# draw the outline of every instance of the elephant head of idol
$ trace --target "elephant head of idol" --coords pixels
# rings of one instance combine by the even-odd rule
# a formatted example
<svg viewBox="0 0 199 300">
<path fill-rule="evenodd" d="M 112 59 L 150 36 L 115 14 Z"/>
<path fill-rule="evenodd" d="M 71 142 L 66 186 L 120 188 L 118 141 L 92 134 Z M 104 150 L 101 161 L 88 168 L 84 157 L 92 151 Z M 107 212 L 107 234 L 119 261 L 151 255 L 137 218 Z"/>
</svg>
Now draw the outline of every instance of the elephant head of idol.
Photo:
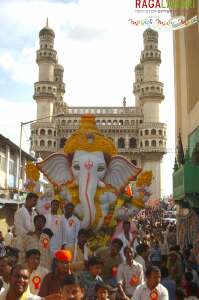
<svg viewBox="0 0 199 300">
<path fill-rule="evenodd" d="M 95 118 L 93 115 L 82 115 L 80 123 L 80 128 L 71 135 L 69 139 L 65 143 L 64 150 L 64 154 L 58 153 L 53 154 L 37 165 L 41 172 L 45 174 L 51 183 L 60 187 L 68 183 L 73 181 L 77 183 L 79 201 L 81 205 L 82 221 L 82 227 L 87 228 L 91 226 L 95 223 L 96 214 L 95 195 L 98 188 L 108 186 L 113 188 L 116 194 L 132 179 L 136 177 L 141 170 L 135 166 L 129 161 L 123 157 L 118 155 L 115 147 L 111 140 L 103 135 L 97 128 Z"/>
</svg>

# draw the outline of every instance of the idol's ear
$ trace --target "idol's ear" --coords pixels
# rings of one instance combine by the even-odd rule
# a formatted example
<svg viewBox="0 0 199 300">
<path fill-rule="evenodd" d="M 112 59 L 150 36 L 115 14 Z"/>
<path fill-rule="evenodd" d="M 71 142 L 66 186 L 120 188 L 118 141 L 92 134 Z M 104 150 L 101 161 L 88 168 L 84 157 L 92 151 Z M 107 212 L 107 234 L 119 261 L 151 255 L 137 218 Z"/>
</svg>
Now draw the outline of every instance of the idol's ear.
<svg viewBox="0 0 199 300">
<path fill-rule="evenodd" d="M 137 167 L 128 160 L 122 156 L 116 155 L 115 157 L 114 155 L 108 165 L 107 171 L 104 178 L 104 182 L 109 185 L 113 187 L 118 191 L 119 191 L 128 184 L 129 181 L 133 181 L 135 180 L 137 175 L 141 172 L 141 169 Z"/>
<path fill-rule="evenodd" d="M 53 154 L 41 162 L 37 163 L 37 166 L 40 171 L 46 176 L 51 183 L 56 185 L 59 186 L 66 183 L 67 182 L 72 180 L 73 178 L 70 167 L 70 162 L 67 156 L 63 154 L 60 154 L 56 153 L 58 154 Z"/>
</svg>

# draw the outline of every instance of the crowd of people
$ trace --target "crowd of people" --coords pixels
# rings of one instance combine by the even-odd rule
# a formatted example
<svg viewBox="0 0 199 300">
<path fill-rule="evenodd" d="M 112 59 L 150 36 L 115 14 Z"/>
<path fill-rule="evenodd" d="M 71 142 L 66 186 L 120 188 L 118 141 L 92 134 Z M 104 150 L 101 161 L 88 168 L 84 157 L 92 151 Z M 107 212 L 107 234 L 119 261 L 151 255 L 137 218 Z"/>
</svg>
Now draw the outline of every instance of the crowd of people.
<svg viewBox="0 0 199 300">
<path fill-rule="evenodd" d="M 175 224 L 163 223 L 162 210 L 146 208 L 141 217 L 136 217 L 132 220 L 126 219 L 119 223 L 120 231 L 116 230 L 109 244 L 94 251 L 90 248 L 89 241 L 90 231 L 81 227 L 81 221 L 74 215 L 74 207 L 72 203 L 67 203 L 62 214 L 60 214 L 59 202 L 53 199 L 51 203 L 51 214 L 47 216 L 38 213 L 35 209 L 38 197 L 35 193 L 29 193 L 23 206 L 16 211 L 14 219 L 14 231 L 9 230 L 5 237 L 0 232 L 0 300 L 37 300 L 41 299 L 52 300 L 79 300 L 83 299 L 92 300 L 182 300 L 186 299 L 191 300 L 199 299 L 199 283 L 197 259 L 194 255 L 191 245 L 185 249 L 181 249 L 176 243 L 176 231 Z"/>
</svg>

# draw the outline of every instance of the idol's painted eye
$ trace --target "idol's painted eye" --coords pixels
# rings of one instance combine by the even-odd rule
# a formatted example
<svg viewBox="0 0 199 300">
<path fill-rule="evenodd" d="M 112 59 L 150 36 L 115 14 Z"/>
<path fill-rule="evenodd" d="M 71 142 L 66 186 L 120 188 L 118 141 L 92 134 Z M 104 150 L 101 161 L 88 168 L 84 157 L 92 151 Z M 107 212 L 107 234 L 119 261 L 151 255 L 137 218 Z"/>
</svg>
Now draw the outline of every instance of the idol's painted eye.
<svg viewBox="0 0 199 300">
<path fill-rule="evenodd" d="M 103 165 L 99 166 L 98 165 L 97 171 L 100 172 L 104 171 L 105 170 L 105 166 Z"/>
<path fill-rule="evenodd" d="M 79 171 L 80 170 L 80 166 L 78 164 L 74 164 L 73 167 L 75 170 Z"/>
</svg>

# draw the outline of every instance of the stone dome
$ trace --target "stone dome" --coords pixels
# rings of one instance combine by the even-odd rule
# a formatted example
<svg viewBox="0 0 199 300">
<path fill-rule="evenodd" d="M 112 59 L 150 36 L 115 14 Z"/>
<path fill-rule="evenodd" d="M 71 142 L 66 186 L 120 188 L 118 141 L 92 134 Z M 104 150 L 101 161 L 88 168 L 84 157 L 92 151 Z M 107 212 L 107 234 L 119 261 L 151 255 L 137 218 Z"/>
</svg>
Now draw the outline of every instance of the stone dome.
<svg viewBox="0 0 199 300">
<path fill-rule="evenodd" d="M 54 38 L 55 38 L 55 34 L 53 30 L 48 26 L 48 17 L 46 21 L 46 26 L 40 30 L 39 34 L 39 38 L 40 37 L 44 35 L 48 35 Z"/>
<path fill-rule="evenodd" d="M 39 34 L 39 38 L 40 37 L 44 35 L 49 35 L 53 37 L 54 39 L 55 35 L 54 31 L 50 28 L 46 26 L 44 28 L 40 30 Z"/>
<path fill-rule="evenodd" d="M 64 71 L 64 67 L 60 64 L 56 64 L 55 67 L 56 70 L 59 70 Z"/>
<path fill-rule="evenodd" d="M 152 37 L 156 38 L 158 37 L 158 32 L 150 28 L 149 28 L 145 30 L 143 34 L 144 37 L 150 36 L 154 36 Z"/>
<path fill-rule="evenodd" d="M 135 71 L 139 71 L 143 70 L 143 65 L 141 64 L 137 64 L 135 67 Z"/>
</svg>

